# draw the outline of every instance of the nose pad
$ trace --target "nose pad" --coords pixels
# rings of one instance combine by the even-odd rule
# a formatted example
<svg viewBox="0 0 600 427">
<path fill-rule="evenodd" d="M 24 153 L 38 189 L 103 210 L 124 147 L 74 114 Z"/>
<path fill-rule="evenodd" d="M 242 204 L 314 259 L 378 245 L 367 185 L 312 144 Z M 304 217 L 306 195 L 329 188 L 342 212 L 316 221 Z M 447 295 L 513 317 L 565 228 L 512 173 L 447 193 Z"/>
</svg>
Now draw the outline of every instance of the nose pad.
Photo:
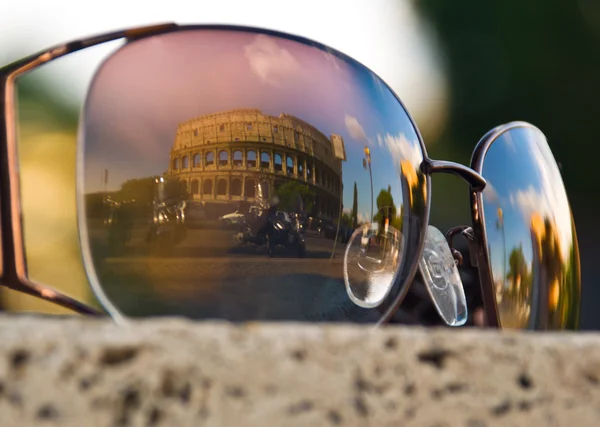
<svg viewBox="0 0 600 427">
<path fill-rule="evenodd" d="M 444 234 L 434 226 L 429 225 L 426 232 L 426 239 L 419 266 L 423 280 L 440 317 L 450 326 L 460 326 L 466 323 L 468 313 L 466 299 L 463 286 L 453 254 Z"/>
<path fill-rule="evenodd" d="M 445 287 L 448 283 L 444 280 L 445 278 L 445 270 L 443 264 L 443 262 L 437 252 L 434 251 L 428 248 L 424 250 L 423 256 L 425 260 L 425 265 L 429 272 L 433 280 L 435 286 L 439 286 L 441 288 Z"/>
<path fill-rule="evenodd" d="M 348 296 L 357 305 L 364 308 L 375 308 L 383 302 L 391 290 L 400 263 L 402 259 L 403 246 L 403 239 L 400 231 L 389 225 L 380 230 L 377 224 L 366 224 L 354 231 L 347 244 L 344 256 L 344 280 Z"/>
</svg>

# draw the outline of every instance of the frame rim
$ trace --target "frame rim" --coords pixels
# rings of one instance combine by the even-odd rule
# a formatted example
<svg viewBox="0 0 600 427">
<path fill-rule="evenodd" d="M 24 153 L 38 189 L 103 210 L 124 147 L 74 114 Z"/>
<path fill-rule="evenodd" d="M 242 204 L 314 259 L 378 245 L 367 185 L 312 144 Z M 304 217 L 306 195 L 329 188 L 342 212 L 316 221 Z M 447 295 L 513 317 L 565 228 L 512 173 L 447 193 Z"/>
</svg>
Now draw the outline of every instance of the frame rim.
<svg viewBox="0 0 600 427">
<path fill-rule="evenodd" d="M 484 211 L 483 204 L 483 191 L 470 191 L 471 213 L 477 253 L 478 272 L 484 305 L 484 310 L 488 326 L 496 328 L 503 329 L 500 319 L 493 283 Z M 494 142 L 507 131 L 519 128 L 525 128 L 535 130 L 543 134 L 543 133 L 537 126 L 525 121 L 513 121 L 493 128 L 484 135 L 477 144 L 473 151 L 470 164 L 471 168 L 476 172 L 481 175 L 483 171 L 483 164 L 488 151 Z M 535 330 L 535 327 L 531 327 L 531 318 L 524 330 Z"/>
</svg>

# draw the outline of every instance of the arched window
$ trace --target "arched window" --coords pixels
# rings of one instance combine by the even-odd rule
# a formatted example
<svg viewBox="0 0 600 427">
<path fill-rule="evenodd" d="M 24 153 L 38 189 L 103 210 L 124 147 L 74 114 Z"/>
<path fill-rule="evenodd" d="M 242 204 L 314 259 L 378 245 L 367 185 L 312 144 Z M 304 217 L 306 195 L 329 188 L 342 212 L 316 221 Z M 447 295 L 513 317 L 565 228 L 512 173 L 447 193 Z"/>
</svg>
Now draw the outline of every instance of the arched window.
<svg viewBox="0 0 600 427">
<path fill-rule="evenodd" d="M 214 154 L 211 150 L 210 152 L 206 153 L 205 160 L 205 166 L 210 166 L 214 165 Z"/>
<path fill-rule="evenodd" d="M 262 197 L 263 200 L 269 200 L 271 196 L 271 187 L 269 181 L 263 179 L 260 183 L 260 188 L 261 194 L 258 194 L 259 197 Z"/>
<path fill-rule="evenodd" d="M 219 156 L 219 166 L 227 166 L 228 164 L 228 157 L 229 155 L 227 151 L 223 150 L 224 151 L 220 151 Z"/>
<path fill-rule="evenodd" d="M 179 168 L 179 160 L 178 158 L 174 158 L 172 164 L 173 164 L 173 168 L 174 170 L 178 170 Z"/>
<path fill-rule="evenodd" d="M 202 194 L 205 195 L 212 195 L 213 191 L 213 183 L 211 179 L 205 179 L 203 182 L 202 190 Z"/>
<path fill-rule="evenodd" d="M 227 193 L 227 182 L 224 178 L 220 178 L 217 183 L 217 195 L 226 195 Z"/>
<path fill-rule="evenodd" d="M 256 184 L 254 179 L 246 179 L 245 182 L 245 186 L 244 191 L 245 197 L 255 197 L 256 193 L 255 186 Z"/>
<path fill-rule="evenodd" d="M 195 179 L 191 181 L 191 194 L 198 194 L 199 190 L 199 181 L 196 179 Z"/>
<path fill-rule="evenodd" d="M 230 196 L 241 196 L 242 192 L 242 187 L 241 180 L 237 178 L 233 178 L 231 184 Z"/>
<path fill-rule="evenodd" d="M 261 152 L 261 168 L 264 169 L 269 169 L 270 167 L 270 163 L 271 161 L 269 153 L 265 152 Z"/>
<path fill-rule="evenodd" d="M 256 156 L 256 152 L 252 150 L 251 150 L 247 152 L 247 167 L 252 168 L 256 168 L 257 164 Z"/>
<path fill-rule="evenodd" d="M 193 159 L 193 167 L 200 167 L 201 163 L 201 157 L 199 153 L 195 153 Z"/>
<path fill-rule="evenodd" d="M 189 168 L 189 157 L 187 155 L 182 158 L 182 168 L 185 169 Z"/>
<path fill-rule="evenodd" d="M 313 178 L 312 177 L 312 171 L 311 167 L 309 163 L 307 163 L 306 168 L 306 175 L 307 179 Z"/>
<path fill-rule="evenodd" d="M 291 156 L 287 156 L 286 162 L 287 166 L 287 173 L 289 174 L 293 174 L 294 170 L 294 162 L 292 157 Z"/>
<path fill-rule="evenodd" d="M 233 164 L 235 167 L 239 167 L 243 166 L 243 156 L 242 151 L 238 150 L 235 150 L 233 154 Z"/>
<path fill-rule="evenodd" d="M 297 168 L 298 170 L 298 174 L 300 177 L 304 177 L 304 170 L 303 159 L 299 158 L 298 159 L 298 164 Z"/>
<path fill-rule="evenodd" d="M 274 167 L 275 171 L 283 171 L 282 157 L 279 153 L 275 153 L 274 160 Z"/>
</svg>

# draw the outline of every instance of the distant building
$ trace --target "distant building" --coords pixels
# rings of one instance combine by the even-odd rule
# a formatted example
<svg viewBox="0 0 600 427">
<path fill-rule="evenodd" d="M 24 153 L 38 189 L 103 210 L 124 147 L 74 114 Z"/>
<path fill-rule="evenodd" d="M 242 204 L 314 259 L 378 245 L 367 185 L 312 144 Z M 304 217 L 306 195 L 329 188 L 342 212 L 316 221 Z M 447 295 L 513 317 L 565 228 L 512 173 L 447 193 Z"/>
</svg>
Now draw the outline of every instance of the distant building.
<svg viewBox="0 0 600 427">
<path fill-rule="evenodd" d="M 272 189 L 286 182 L 295 181 L 311 186 L 316 196 L 313 212 L 319 215 L 332 218 L 337 218 L 341 193 L 341 166 L 334 154 L 332 140 L 311 125 L 291 115 L 282 114 L 277 117 L 264 114 L 259 109 L 238 109 L 198 117 L 179 124 L 170 156 L 168 174 L 183 181 L 193 199 L 211 202 L 255 202 L 255 186 L 258 181 L 267 181 Z M 342 138 L 338 135 L 332 135 L 333 139 Z"/>
</svg>

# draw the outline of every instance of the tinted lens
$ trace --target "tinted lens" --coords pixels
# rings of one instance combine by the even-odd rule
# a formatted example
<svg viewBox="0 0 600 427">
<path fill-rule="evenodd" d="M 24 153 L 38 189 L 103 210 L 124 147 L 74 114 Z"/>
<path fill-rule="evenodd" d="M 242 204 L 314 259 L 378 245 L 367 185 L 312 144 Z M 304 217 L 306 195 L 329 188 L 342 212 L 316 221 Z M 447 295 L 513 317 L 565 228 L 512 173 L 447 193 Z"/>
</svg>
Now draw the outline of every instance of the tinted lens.
<svg viewBox="0 0 600 427">
<path fill-rule="evenodd" d="M 336 53 L 290 39 L 248 31 L 205 29 L 181 31 L 130 42 L 103 63 L 91 86 L 84 110 L 82 181 L 84 247 L 88 248 L 88 270 L 92 282 L 124 315 L 183 315 L 198 318 L 358 321 L 378 321 L 403 293 L 403 285 L 415 267 L 425 219 L 428 182 L 418 169 L 424 156 L 418 136 L 406 111 L 384 83 L 364 67 Z M 407 243 L 389 282 L 387 296 L 375 307 L 364 308 L 353 303 L 346 292 L 343 263 L 346 242 L 361 224 L 372 221 L 400 226 Z"/>
<path fill-rule="evenodd" d="M 553 329 L 576 327 L 579 311 L 580 285 L 579 256 L 575 229 L 568 200 L 559 170 L 543 134 L 536 128 L 529 126 L 517 126 L 505 131 L 493 141 L 483 161 L 483 175 L 488 184 L 483 193 L 483 214 L 494 289 L 502 327 Z"/>
</svg>

